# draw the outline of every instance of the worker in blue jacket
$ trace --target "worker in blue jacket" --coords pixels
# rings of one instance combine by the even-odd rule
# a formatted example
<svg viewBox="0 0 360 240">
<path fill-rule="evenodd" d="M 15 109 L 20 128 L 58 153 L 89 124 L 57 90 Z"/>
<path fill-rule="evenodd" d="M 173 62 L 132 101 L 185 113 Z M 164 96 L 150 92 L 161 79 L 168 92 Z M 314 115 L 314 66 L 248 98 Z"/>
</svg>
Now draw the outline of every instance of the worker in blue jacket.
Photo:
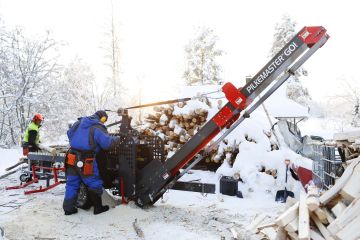
<svg viewBox="0 0 360 240">
<path fill-rule="evenodd" d="M 94 208 L 94 214 L 98 214 L 109 210 L 109 206 L 102 206 L 101 196 L 103 191 L 103 182 L 100 177 L 98 167 L 94 156 L 102 149 L 107 150 L 111 149 L 117 143 L 118 139 L 109 135 L 104 124 L 107 120 L 108 117 L 105 111 L 101 110 L 88 117 L 83 117 L 78 119 L 67 132 L 70 144 L 70 148 L 66 157 L 66 173 L 67 175 L 66 188 L 63 205 L 65 215 L 69 215 L 77 213 L 76 203 L 81 182 L 82 182 L 87 186 L 90 203 L 82 207 L 84 209 L 89 209 L 93 204 Z"/>
</svg>

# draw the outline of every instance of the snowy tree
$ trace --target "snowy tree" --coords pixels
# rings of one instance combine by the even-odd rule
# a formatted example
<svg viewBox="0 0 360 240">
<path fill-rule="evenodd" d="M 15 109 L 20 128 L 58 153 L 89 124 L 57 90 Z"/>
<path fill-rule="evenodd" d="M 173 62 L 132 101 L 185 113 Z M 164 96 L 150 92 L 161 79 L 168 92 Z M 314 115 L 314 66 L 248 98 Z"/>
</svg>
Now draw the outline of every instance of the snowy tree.
<svg viewBox="0 0 360 240">
<path fill-rule="evenodd" d="M 223 51 L 217 48 L 216 44 L 218 39 L 217 35 L 214 35 L 214 31 L 208 28 L 199 28 L 195 38 L 188 43 L 185 48 L 186 57 L 187 63 L 186 69 L 183 76 L 185 78 L 187 85 L 208 84 L 215 84 L 220 82 L 220 78 L 221 66 L 216 62 L 216 58 L 223 55 Z"/>
<path fill-rule="evenodd" d="M 360 127 L 360 111 L 359 107 L 360 103 L 360 99 L 358 98 L 357 97 L 357 102 L 355 104 L 352 114 L 353 114 L 353 118 L 351 124 L 352 126 L 356 127 Z"/>
<path fill-rule="evenodd" d="M 350 127 L 351 124 L 354 127 L 360 127 L 359 116 L 359 111 L 360 93 L 359 88 L 360 90 L 360 83 L 357 79 L 350 78 L 343 76 L 336 79 L 338 84 L 337 89 L 337 94 L 330 96 L 326 99 L 327 105 L 327 113 L 328 117 L 331 117 L 337 119 L 342 122 L 343 125 Z"/>
<path fill-rule="evenodd" d="M 42 37 L 36 39 L 27 37 L 20 28 L 9 30 L 2 28 L 1 33 L 0 44 L 1 48 L 0 53 L 0 122 L 0 140 L 5 144 L 15 144 L 19 142 L 21 134 L 24 132 L 30 118 L 35 112 L 39 112 L 50 108 L 47 101 L 44 101 L 51 91 L 51 85 L 58 76 L 59 70 L 59 66 L 57 63 L 57 48 L 58 44 L 55 40 L 51 38 L 49 31 Z"/>
<path fill-rule="evenodd" d="M 77 57 L 64 69 L 64 72 L 62 78 L 62 86 L 67 92 L 68 96 L 68 100 L 71 105 L 71 113 L 74 116 L 80 116 L 87 115 L 94 112 L 96 109 L 95 82 L 95 77 L 92 71 L 90 66 L 81 59 Z"/>
<path fill-rule="evenodd" d="M 270 51 L 270 57 L 274 56 L 293 38 L 296 33 L 295 28 L 297 23 L 291 19 L 289 15 L 283 15 L 281 21 L 276 24 L 272 47 Z M 300 79 L 301 76 L 307 76 L 308 74 L 306 70 L 301 66 L 295 73 L 295 75 L 290 77 L 287 84 L 287 96 L 291 99 L 303 105 L 308 107 L 311 99 L 307 89 L 302 86 Z"/>
<path fill-rule="evenodd" d="M 339 98 L 342 103 L 342 110 L 346 111 L 344 115 L 351 116 L 350 124 L 354 127 L 360 127 L 360 111 L 359 107 L 360 103 L 360 86 L 359 81 L 358 81 L 354 79 L 348 79 L 344 77 L 341 77 L 339 82 L 341 82 L 340 86 L 339 87 L 339 93 L 336 98 Z"/>
<path fill-rule="evenodd" d="M 47 138 L 52 140 L 58 138 L 60 135 L 65 134 L 68 127 L 68 123 L 75 120 L 79 117 L 93 114 L 97 110 L 96 106 L 95 85 L 95 77 L 89 65 L 85 63 L 82 59 L 76 57 L 65 67 L 61 73 L 61 77 L 54 83 L 52 85 L 51 94 L 47 95 L 55 97 L 51 99 L 43 99 L 52 105 L 51 107 L 45 111 L 46 115 L 46 120 L 44 124 L 44 132 Z"/>
</svg>

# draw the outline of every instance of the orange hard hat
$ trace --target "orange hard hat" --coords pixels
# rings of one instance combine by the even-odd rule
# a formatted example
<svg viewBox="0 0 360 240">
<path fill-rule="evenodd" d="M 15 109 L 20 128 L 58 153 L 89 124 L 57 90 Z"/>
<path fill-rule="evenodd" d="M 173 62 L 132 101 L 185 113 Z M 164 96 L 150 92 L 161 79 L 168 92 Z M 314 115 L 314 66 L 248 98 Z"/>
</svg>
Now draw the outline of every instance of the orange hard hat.
<svg viewBox="0 0 360 240">
<path fill-rule="evenodd" d="M 33 118 L 32 121 L 35 122 L 37 120 L 43 121 L 44 119 L 44 118 L 40 113 L 36 113 Z"/>
</svg>

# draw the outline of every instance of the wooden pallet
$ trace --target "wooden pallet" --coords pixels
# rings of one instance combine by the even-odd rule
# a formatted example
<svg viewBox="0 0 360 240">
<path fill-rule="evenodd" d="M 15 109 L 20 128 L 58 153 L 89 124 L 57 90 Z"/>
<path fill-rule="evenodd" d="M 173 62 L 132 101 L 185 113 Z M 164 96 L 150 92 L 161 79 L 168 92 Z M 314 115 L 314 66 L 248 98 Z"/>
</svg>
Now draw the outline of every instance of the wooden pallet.
<svg viewBox="0 0 360 240">
<path fill-rule="evenodd" d="M 299 201 L 289 197 L 286 206 L 286 210 L 271 223 L 264 224 L 257 227 L 257 232 L 267 239 L 292 240 L 302 239 L 327 240 L 353 240 L 360 239 L 360 157 L 352 160 L 345 170 L 341 178 L 337 180 L 334 186 L 324 193 L 320 194 L 318 189 L 310 187 L 307 193 L 301 191 Z M 272 230 L 263 231 L 269 228 Z"/>
</svg>

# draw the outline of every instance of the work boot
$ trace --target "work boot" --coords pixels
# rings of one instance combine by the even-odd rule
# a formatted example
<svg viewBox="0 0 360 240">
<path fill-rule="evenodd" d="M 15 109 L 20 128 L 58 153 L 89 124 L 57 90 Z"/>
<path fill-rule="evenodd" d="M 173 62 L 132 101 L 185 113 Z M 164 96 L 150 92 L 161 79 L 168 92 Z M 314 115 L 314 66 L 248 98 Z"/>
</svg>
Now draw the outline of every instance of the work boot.
<svg viewBox="0 0 360 240">
<path fill-rule="evenodd" d="M 76 207 L 76 197 L 69 199 L 64 199 L 63 206 L 64 211 L 65 215 L 71 215 L 77 213 L 78 211 Z"/>
<path fill-rule="evenodd" d="M 96 215 L 105 212 L 109 210 L 109 206 L 105 205 L 104 207 L 102 204 L 102 202 L 101 195 L 98 194 L 92 191 L 89 191 L 89 195 L 94 207 L 94 215 Z"/>
<path fill-rule="evenodd" d="M 81 183 L 80 186 L 80 188 L 76 204 L 76 207 L 85 210 L 89 210 L 93 205 L 93 204 L 89 195 L 89 191 L 85 184 L 83 183 Z"/>
<path fill-rule="evenodd" d="M 65 210 L 64 213 L 65 211 L 65 215 L 70 215 L 74 214 L 78 212 L 77 208 L 73 208 L 75 209 L 68 211 L 70 210 Z"/>
<path fill-rule="evenodd" d="M 76 207 L 85 210 L 89 210 L 93 205 L 92 200 L 91 202 L 91 197 L 89 195 L 89 190 L 85 187 L 80 187 L 79 197 L 78 197 L 76 205 L 78 206 Z"/>
<path fill-rule="evenodd" d="M 89 196 L 86 200 L 87 201 L 83 204 L 78 203 L 80 202 L 77 203 L 77 208 L 79 208 L 85 210 L 89 210 L 93 205 L 90 199 L 89 200 Z"/>
</svg>

